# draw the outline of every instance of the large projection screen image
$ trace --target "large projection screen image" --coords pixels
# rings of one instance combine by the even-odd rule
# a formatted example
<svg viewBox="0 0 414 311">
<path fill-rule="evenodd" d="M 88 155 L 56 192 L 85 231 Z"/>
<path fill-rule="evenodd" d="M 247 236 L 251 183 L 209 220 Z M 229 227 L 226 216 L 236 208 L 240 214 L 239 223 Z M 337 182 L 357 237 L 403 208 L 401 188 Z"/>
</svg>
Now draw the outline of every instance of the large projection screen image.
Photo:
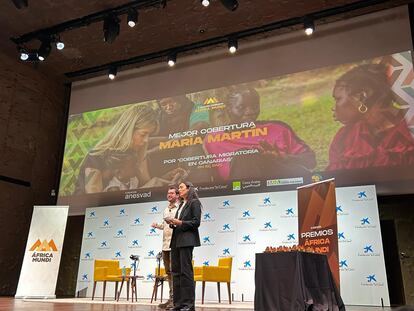
<svg viewBox="0 0 414 311">
<path fill-rule="evenodd" d="M 379 189 L 400 183 L 414 185 L 414 109 L 414 95 L 412 55 L 410 50 L 400 50 L 389 54 L 374 54 L 368 58 L 353 57 L 351 61 L 279 75 L 267 75 L 238 83 L 223 83 L 219 86 L 174 94 L 126 102 L 115 102 L 99 109 L 72 112 L 69 117 L 66 142 L 59 193 L 59 202 L 85 206 L 92 206 L 129 203 L 162 199 L 168 185 L 189 179 L 198 186 L 200 195 L 207 196 L 286 190 L 311 182 L 334 177 L 338 186 L 376 184 Z M 396 193 L 405 191 L 394 187 Z"/>
</svg>

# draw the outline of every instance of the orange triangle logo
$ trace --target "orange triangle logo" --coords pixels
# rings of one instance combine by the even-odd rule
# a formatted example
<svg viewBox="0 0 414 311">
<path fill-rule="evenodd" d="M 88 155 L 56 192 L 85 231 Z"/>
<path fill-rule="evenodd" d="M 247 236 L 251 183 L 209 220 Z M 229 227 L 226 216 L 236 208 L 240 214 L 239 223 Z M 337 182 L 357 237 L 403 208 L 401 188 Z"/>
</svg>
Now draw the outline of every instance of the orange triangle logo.
<svg viewBox="0 0 414 311">
<path fill-rule="evenodd" d="M 218 101 L 215 97 L 212 97 L 208 98 L 205 100 L 203 104 L 206 105 L 217 103 Z"/>
<path fill-rule="evenodd" d="M 57 248 L 53 239 L 51 239 L 48 243 L 46 239 L 41 242 L 39 238 L 32 246 L 29 250 L 30 251 L 39 251 L 46 252 L 53 251 L 57 251 Z"/>
</svg>

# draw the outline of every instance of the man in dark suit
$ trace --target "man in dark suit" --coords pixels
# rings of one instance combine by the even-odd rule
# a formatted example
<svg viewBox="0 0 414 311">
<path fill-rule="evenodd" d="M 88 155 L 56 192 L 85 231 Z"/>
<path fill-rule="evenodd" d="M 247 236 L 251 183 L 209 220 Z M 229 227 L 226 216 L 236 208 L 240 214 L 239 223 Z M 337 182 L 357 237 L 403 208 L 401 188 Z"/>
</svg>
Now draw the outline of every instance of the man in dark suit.
<svg viewBox="0 0 414 311">
<path fill-rule="evenodd" d="M 198 229 L 201 219 L 201 204 L 193 184 L 189 182 L 179 184 L 179 193 L 182 201 L 176 213 L 175 218 L 166 220 L 173 229 L 173 232 L 170 246 L 171 248 L 171 260 L 173 280 L 173 292 L 174 308 L 169 310 L 184 311 L 191 311 L 195 310 L 195 288 L 193 268 L 192 263 L 193 251 L 194 247 L 200 246 L 200 239 Z"/>
</svg>

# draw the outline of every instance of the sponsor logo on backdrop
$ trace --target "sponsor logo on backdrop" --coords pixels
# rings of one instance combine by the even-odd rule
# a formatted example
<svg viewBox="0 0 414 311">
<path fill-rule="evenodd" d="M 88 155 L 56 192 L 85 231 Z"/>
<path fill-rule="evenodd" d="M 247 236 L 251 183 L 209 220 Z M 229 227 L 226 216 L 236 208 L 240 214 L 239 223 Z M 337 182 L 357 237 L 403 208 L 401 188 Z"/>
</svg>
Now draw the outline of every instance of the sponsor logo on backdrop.
<svg viewBox="0 0 414 311">
<path fill-rule="evenodd" d="M 125 193 L 125 200 L 143 199 L 144 198 L 151 198 L 151 191 L 147 192 L 131 191 L 129 191 Z"/>
<path fill-rule="evenodd" d="M 80 259 L 83 261 L 89 261 L 94 260 L 94 259 L 91 252 L 85 252 L 82 258 Z"/>
<path fill-rule="evenodd" d="M 147 234 L 145 235 L 148 237 L 156 237 L 160 236 L 160 232 L 158 231 L 156 230 L 158 229 L 153 228 L 149 228 L 149 230 Z"/>
<path fill-rule="evenodd" d="M 372 229 L 377 227 L 373 222 L 371 218 L 369 217 L 363 217 L 359 220 L 359 224 L 355 226 L 355 228 L 360 229 Z"/>
<path fill-rule="evenodd" d="M 156 276 L 152 273 L 148 273 L 144 276 L 146 277 L 141 281 L 144 283 L 154 283 L 155 277 Z"/>
<path fill-rule="evenodd" d="M 262 226 L 259 230 L 260 231 L 277 231 L 278 229 L 273 225 L 272 221 L 265 221 Z"/>
<path fill-rule="evenodd" d="M 280 218 L 297 218 L 297 216 L 294 210 L 294 208 L 290 207 L 292 208 L 288 208 L 282 211 L 284 212 L 280 215 Z"/>
<path fill-rule="evenodd" d="M 202 265 L 205 266 L 210 266 L 209 261 L 204 261 Z"/>
<path fill-rule="evenodd" d="M 111 223 L 109 218 L 105 218 L 102 223 L 101 227 L 99 228 L 108 229 L 112 228 Z"/>
<path fill-rule="evenodd" d="M 78 281 L 84 283 L 88 283 L 90 282 L 89 277 L 90 276 L 86 273 L 84 273 L 80 275 L 80 280 Z"/>
<path fill-rule="evenodd" d="M 303 177 L 298 177 L 296 178 L 291 178 L 277 179 L 267 180 L 266 183 L 267 187 L 279 186 L 288 185 L 299 184 L 303 184 Z"/>
<path fill-rule="evenodd" d="M 124 217 L 128 216 L 128 215 L 125 208 L 120 208 L 117 217 Z"/>
<path fill-rule="evenodd" d="M 136 266 L 138 266 L 136 269 L 137 272 L 142 270 L 141 269 L 140 267 L 139 267 L 137 262 L 132 262 L 130 265 L 131 270 L 133 271 Z"/>
<path fill-rule="evenodd" d="M 202 217 L 202 220 L 200 221 L 205 222 L 214 222 L 215 220 L 215 219 L 212 214 L 211 212 L 205 212 Z"/>
<path fill-rule="evenodd" d="M 128 246 L 128 248 L 142 248 L 142 246 L 139 242 L 139 240 L 135 239 L 133 240 L 132 240 Z"/>
<path fill-rule="evenodd" d="M 204 246 L 208 246 L 215 245 L 215 244 L 210 236 L 206 236 L 202 237 L 201 245 Z"/>
<path fill-rule="evenodd" d="M 238 271 L 239 270 L 254 270 L 253 265 L 253 261 L 249 259 L 248 259 L 244 261 L 243 262 L 240 267 L 239 265 Z"/>
<path fill-rule="evenodd" d="M 361 286 L 379 287 L 383 287 L 385 283 L 380 281 L 376 274 L 369 274 L 365 276 L 364 281 L 360 282 Z"/>
<path fill-rule="evenodd" d="M 244 210 L 243 212 L 242 210 L 241 217 L 238 218 L 238 220 L 253 220 L 256 218 L 252 216 L 252 212 L 249 210 Z"/>
<path fill-rule="evenodd" d="M 102 240 L 104 241 L 101 241 L 99 246 L 98 249 L 110 249 L 109 244 L 110 243 L 106 240 Z"/>
<path fill-rule="evenodd" d="M 97 218 L 96 213 L 96 211 L 91 211 L 89 212 L 88 213 L 88 218 L 90 219 Z"/>
<path fill-rule="evenodd" d="M 85 239 L 88 240 L 95 239 L 95 235 L 94 235 L 93 231 L 88 231 L 86 234 L 86 235 Z"/>
<path fill-rule="evenodd" d="M 290 233 L 286 235 L 284 240 L 281 242 L 284 244 L 296 244 L 299 242 L 296 239 L 296 234 L 294 233 Z"/>
<path fill-rule="evenodd" d="M 143 226 L 143 223 L 140 217 L 135 217 L 131 225 L 132 226 Z"/>
<path fill-rule="evenodd" d="M 46 262 L 52 262 L 54 255 L 53 253 L 58 251 L 54 241 L 53 239 L 49 240 L 49 243 L 45 238 L 42 242 L 39 238 L 34 243 L 29 250 L 29 252 L 33 252 L 31 256 L 32 258 L 32 262 L 39 262 L 37 263 Z"/>
<path fill-rule="evenodd" d="M 365 190 L 363 190 L 356 193 L 355 197 L 352 198 L 352 201 L 362 202 L 363 201 L 372 201 L 373 199 L 373 197 Z"/>
<path fill-rule="evenodd" d="M 379 257 L 380 255 L 380 254 L 375 247 L 371 244 L 366 244 L 363 248 L 363 249 L 358 252 L 358 256 L 363 257 Z"/>
<path fill-rule="evenodd" d="M 155 206 L 150 207 L 147 213 L 148 214 L 152 215 L 161 214 L 161 210 L 160 209 L 157 205 L 153 205 Z"/>
<path fill-rule="evenodd" d="M 238 244 L 242 245 L 247 244 L 256 244 L 256 241 L 254 240 L 252 235 L 250 234 L 246 234 L 242 235 L 240 240 L 239 240 Z"/>
<path fill-rule="evenodd" d="M 156 255 L 155 250 L 148 250 L 146 256 L 145 255 L 144 259 L 156 259 Z"/>
<path fill-rule="evenodd" d="M 344 259 L 343 259 L 339 261 L 339 265 L 340 271 L 344 271 L 351 272 L 356 270 L 349 264 L 348 260 Z"/>
<path fill-rule="evenodd" d="M 275 207 L 276 205 L 272 200 L 270 197 L 271 196 L 266 196 L 262 197 L 260 204 L 257 205 L 260 207 Z"/>
<path fill-rule="evenodd" d="M 221 209 L 231 209 L 235 208 L 235 206 L 231 204 L 231 200 L 227 199 L 222 201 L 218 208 Z"/>
<path fill-rule="evenodd" d="M 119 239 L 120 238 L 126 238 L 126 235 L 124 233 L 124 229 L 120 229 L 116 230 L 114 237 L 115 238 Z"/>
<path fill-rule="evenodd" d="M 217 257 L 230 257 L 232 256 L 230 248 L 223 248 L 221 254 Z"/>
<path fill-rule="evenodd" d="M 232 187 L 233 191 L 240 191 L 241 189 L 241 181 L 233 181 L 232 183 Z"/>
<path fill-rule="evenodd" d="M 338 242 L 341 243 L 348 243 L 352 242 L 352 239 L 348 238 L 346 233 L 344 232 L 338 232 Z"/>
<path fill-rule="evenodd" d="M 337 216 L 345 216 L 349 215 L 349 214 L 342 205 L 338 205 L 337 204 L 336 209 Z"/>
<path fill-rule="evenodd" d="M 120 250 L 116 250 L 118 251 L 115 251 L 114 256 L 113 255 L 112 259 L 122 260 L 125 259 L 125 258 Z"/>
<path fill-rule="evenodd" d="M 224 223 L 221 228 L 222 229 L 217 232 L 222 233 L 229 233 L 234 232 L 234 230 L 232 226 L 228 223 Z"/>
</svg>

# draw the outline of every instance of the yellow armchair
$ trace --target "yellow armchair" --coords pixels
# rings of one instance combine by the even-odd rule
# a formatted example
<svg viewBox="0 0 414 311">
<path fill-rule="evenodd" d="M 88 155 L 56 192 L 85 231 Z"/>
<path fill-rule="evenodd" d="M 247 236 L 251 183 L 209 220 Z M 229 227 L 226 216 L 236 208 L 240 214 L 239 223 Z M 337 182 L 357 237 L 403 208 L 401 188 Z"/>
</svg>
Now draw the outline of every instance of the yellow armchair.
<svg viewBox="0 0 414 311">
<path fill-rule="evenodd" d="M 221 304 L 220 287 L 220 283 L 223 282 L 227 283 L 228 294 L 229 298 L 229 302 L 231 305 L 231 286 L 230 288 L 231 281 L 232 257 L 219 258 L 218 266 L 212 266 L 194 267 L 194 281 L 197 282 L 197 281 L 202 282 L 202 304 L 204 304 L 205 284 L 207 282 L 217 282 L 218 295 L 218 299 Z"/>
<path fill-rule="evenodd" d="M 117 299 L 118 282 L 122 281 L 122 268 L 119 267 L 119 261 L 115 260 L 95 260 L 94 265 L 94 283 L 93 287 L 92 300 L 94 299 L 97 282 L 103 282 L 103 300 L 105 300 L 106 284 L 108 282 L 115 282 L 115 299 Z M 126 275 L 129 275 L 131 271 L 131 268 L 126 268 Z"/>
</svg>

